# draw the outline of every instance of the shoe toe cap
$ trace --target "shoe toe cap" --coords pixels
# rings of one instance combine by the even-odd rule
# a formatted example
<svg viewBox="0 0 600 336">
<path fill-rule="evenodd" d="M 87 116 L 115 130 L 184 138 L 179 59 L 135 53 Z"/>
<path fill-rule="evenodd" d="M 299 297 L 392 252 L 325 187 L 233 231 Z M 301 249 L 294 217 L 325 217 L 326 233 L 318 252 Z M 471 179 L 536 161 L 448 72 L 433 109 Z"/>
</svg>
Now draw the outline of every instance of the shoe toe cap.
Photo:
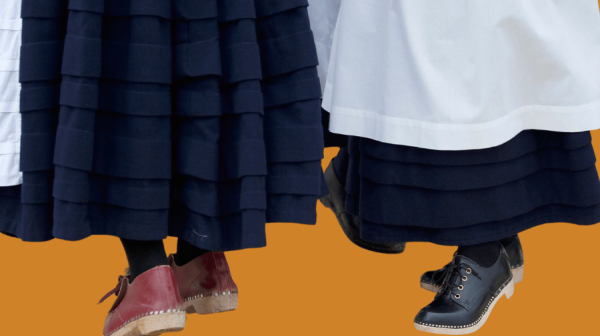
<svg viewBox="0 0 600 336">
<path fill-rule="evenodd" d="M 434 305 L 430 305 L 422 309 L 416 316 L 414 322 L 425 325 L 431 325 L 454 326 L 465 324 L 466 313 L 467 313 L 465 309 L 455 304 L 451 303 L 450 304 Z"/>
</svg>

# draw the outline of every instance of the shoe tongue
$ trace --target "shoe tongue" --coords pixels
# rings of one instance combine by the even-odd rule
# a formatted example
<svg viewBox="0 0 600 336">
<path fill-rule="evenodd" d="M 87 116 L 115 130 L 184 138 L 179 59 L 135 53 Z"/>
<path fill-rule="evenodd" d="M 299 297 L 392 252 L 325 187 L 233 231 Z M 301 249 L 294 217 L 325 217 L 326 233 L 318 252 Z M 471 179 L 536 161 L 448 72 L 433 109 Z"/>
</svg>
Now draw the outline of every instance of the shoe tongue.
<svg viewBox="0 0 600 336">
<path fill-rule="evenodd" d="M 465 264 L 471 266 L 475 265 L 478 266 L 478 264 L 469 258 L 461 255 L 455 255 L 452 264 L 455 265 Z M 459 269 L 455 269 L 452 274 L 450 278 L 450 284 L 456 284 L 458 276 L 461 274 Z"/>
</svg>

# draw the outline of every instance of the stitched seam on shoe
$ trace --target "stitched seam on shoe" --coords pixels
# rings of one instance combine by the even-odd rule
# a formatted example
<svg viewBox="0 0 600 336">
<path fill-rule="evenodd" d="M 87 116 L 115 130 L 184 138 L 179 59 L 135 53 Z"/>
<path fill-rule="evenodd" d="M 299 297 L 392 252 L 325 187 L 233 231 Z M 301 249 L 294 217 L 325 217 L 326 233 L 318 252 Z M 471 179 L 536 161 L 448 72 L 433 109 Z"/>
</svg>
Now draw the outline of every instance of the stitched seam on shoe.
<svg viewBox="0 0 600 336">
<path fill-rule="evenodd" d="M 508 284 L 513 279 L 512 275 L 496 292 L 488 303 L 484 311 L 476 321 L 469 324 L 457 326 L 444 325 L 432 324 L 424 323 L 420 321 L 415 321 L 415 323 L 421 325 L 429 327 L 437 328 L 450 329 L 466 329 L 478 324 L 487 312 L 489 307 L 493 301 L 497 299 L 499 294 Z"/>
<path fill-rule="evenodd" d="M 489 292 L 489 288 L 485 288 L 483 289 L 482 289 L 474 295 L 473 295 L 472 299 L 466 300 L 465 301 L 465 305 L 460 304 L 462 305 L 460 306 L 466 306 L 465 308 L 468 310 L 470 310 L 478 299 L 482 296 Z M 491 294 L 494 296 L 496 295 Z M 470 304 L 469 302 L 470 300 Z"/>
</svg>

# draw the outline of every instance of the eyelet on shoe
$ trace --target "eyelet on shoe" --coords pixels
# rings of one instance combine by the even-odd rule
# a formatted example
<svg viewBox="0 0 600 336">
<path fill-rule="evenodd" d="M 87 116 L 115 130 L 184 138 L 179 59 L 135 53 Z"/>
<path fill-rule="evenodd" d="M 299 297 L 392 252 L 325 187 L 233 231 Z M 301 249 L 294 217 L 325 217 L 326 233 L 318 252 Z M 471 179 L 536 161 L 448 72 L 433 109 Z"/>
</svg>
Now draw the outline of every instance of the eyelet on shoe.
<svg viewBox="0 0 600 336">
<path fill-rule="evenodd" d="M 458 289 L 462 291 L 464 288 L 464 286 L 463 285 L 459 285 L 458 288 Z"/>
<path fill-rule="evenodd" d="M 468 277 L 467 276 L 463 276 L 462 279 L 462 281 L 467 281 L 468 279 Z"/>
<path fill-rule="evenodd" d="M 455 299 L 460 299 L 461 297 L 461 295 L 460 294 L 456 294 L 455 297 Z"/>
<path fill-rule="evenodd" d="M 472 270 L 469 268 L 467 268 L 466 271 L 467 274 L 471 274 Z"/>
</svg>

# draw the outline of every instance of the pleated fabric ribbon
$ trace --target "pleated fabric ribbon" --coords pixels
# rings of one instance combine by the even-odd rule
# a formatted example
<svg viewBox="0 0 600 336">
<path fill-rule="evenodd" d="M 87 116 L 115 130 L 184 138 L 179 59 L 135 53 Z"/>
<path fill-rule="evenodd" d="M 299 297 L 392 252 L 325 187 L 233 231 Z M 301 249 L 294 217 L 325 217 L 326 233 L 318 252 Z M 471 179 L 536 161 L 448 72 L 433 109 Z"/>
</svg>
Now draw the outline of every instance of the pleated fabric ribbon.
<svg viewBox="0 0 600 336">
<path fill-rule="evenodd" d="M 265 222 L 315 223 L 316 219 L 315 201 L 326 192 L 320 165 L 323 147 L 323 136 L 320 121 L 320 87 L 316 70 L 317 58 L 304 0 L 23 0 L 23 42 L 21 111 L 23 116 L 23 155 L 21 164 L 24 174 L 21 216 L 10 232 L 25 240 L 81 239 L 93 234 L 107 234 L 137 240 L 161 239 L 169 235 L 184 238 L 202 249 L 227 250 L 265 246 Z"/>
<path fill-rule="evenodd" d="M 365 138 L 350 137 L 347 146 L 336 159 L 336 172 L 346 188 L 346 207 L 349 212 L 362 218 L 361 237 L 374 242 L 425 241 L 447 245 L 471 245 L 507 237 L 537 225 L 556 222 L 566 222 L 585 225 L 600 223 L 600 183 L 595 165 L 596 160 L 589 132 L 575 133 L 559 133 L 544 131 L 524 131 L 505 144 L 488 149 L 464 151 L 438 151 L 386 144 Z"/>
</svg>

